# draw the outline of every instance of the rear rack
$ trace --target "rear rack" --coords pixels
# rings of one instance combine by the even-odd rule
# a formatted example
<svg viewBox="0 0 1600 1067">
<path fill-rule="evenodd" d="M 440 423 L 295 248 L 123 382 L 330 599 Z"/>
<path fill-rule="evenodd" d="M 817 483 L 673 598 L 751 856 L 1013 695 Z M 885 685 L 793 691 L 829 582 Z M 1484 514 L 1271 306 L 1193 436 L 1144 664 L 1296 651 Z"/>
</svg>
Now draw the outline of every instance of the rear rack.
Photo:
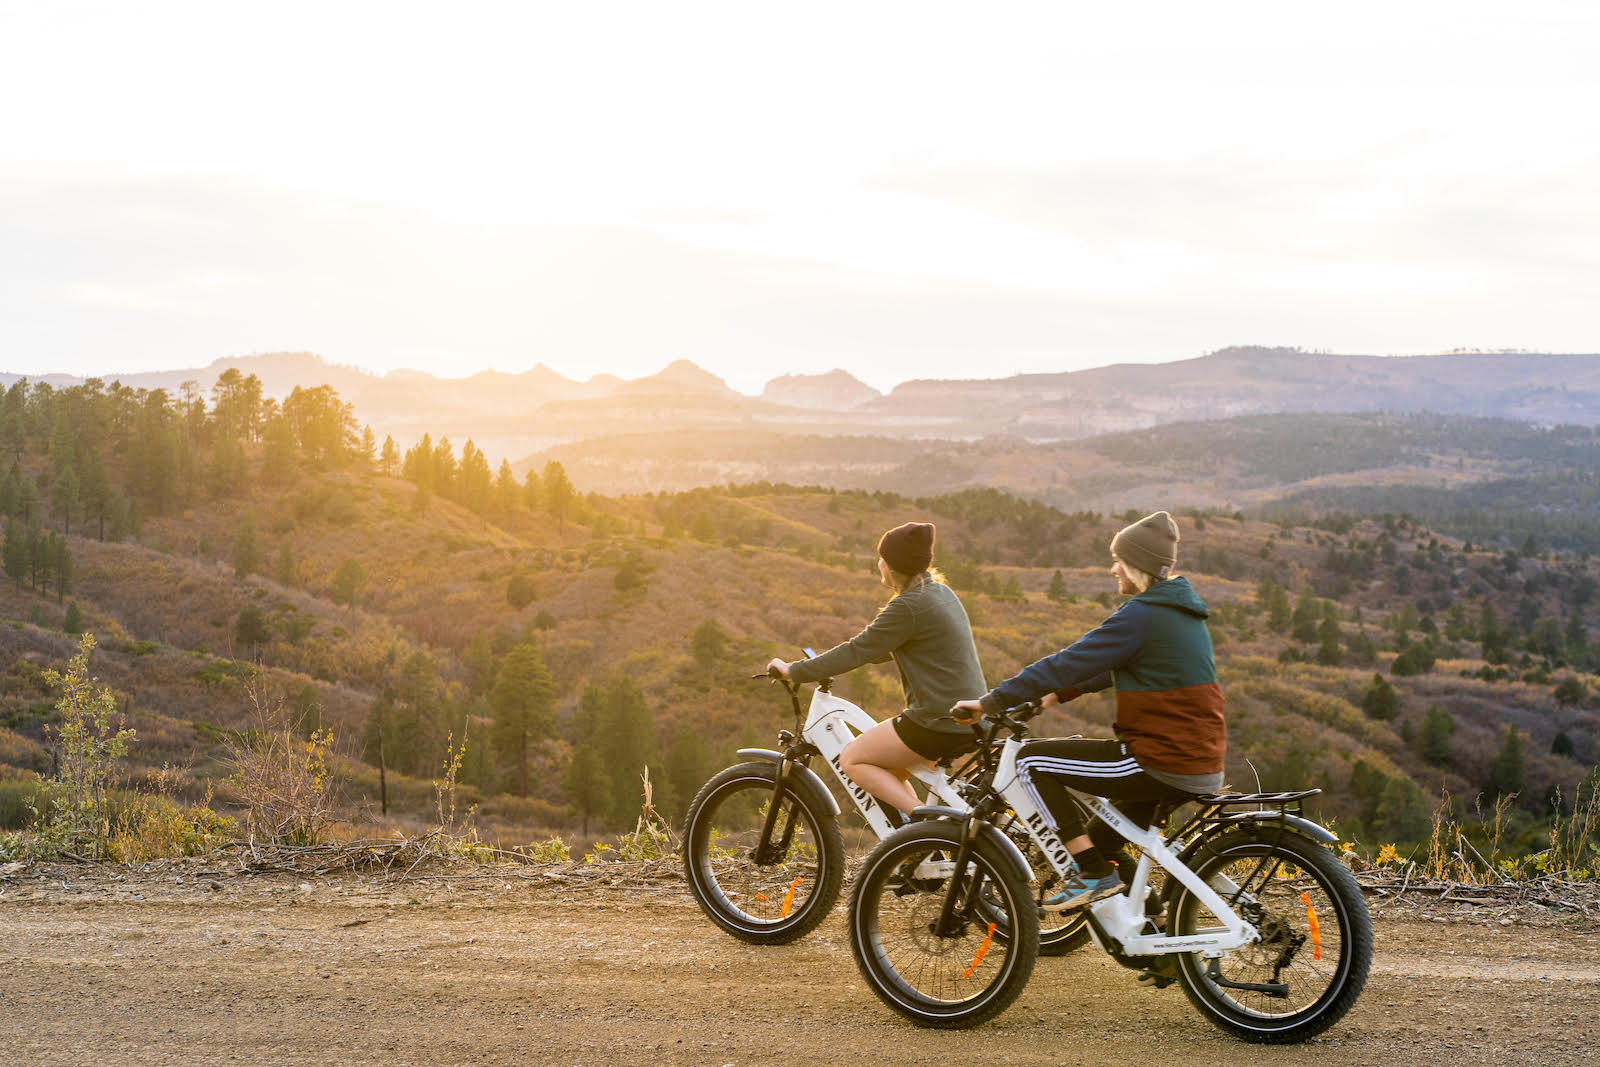
<svg viewBox="0 0 1600 1067">
<path fill-rule="evenodd" d="M 1321 793 L 1320 789 L 1314 788 L 1308 790 L 1262 793 L 1216 793 L 1199 795 L 1192 798 L 1192 802 L 1205 807 L 1227 807 L 1248 804 L 1256 804 L 1282 805 L 1301 802 L 1306 798 Z"/>
<path fill-rule="evenodd" d="M 1303 804 L 1306 799 L 1319 794 L 1322 790 L 1314 788 L 1309 790 L 1249 793 L 1214 793 L 1195 796 L 1189 799 L 1199 808 L 1178 831 L 1163 834 L 1170 841 L 1184 838 L 1197 828 L 1234 824 L 1270 827 L 1286 830 L 1292 826 L 1315 837 L 1333 841 L 1334 835 L 1304 817 Z M 1157 819 L 1163 823 L 1180 804 L 1168 809 L 1157 810 Z"/>
</svg>

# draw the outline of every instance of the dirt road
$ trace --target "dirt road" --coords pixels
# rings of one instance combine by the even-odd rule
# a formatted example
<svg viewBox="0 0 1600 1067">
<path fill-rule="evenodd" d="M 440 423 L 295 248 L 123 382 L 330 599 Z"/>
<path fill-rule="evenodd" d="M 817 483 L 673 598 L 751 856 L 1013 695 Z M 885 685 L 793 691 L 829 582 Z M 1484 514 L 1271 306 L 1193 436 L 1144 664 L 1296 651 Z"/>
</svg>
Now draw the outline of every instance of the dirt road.
<svg viewBox="0 0 1600 1067">
<path fill-rule="evenodd" d="M 761 1065 L 954 1063 L 1315 1065 L 1356 1064 L 1572 1064 L 1600 1062 L 1600 925 L 1529 909 L 1517 914 L 1448 913 L 1407 901 L 1377 910 L 1377 948 L 1368 988 L 1351 1014 L 1318 1040 L 1285 1049 L 1241 1044 L 1202 1021 L 1177 987 L 1150 991 L 1093 948 L 1063 959 L 1042 959 L 1020 1000 L 994 1022 L 971 1032 L 917 1030 L 877 1002 L 856 971 L 842 926 L 843 906 L 814 935 L 783 949 L 747 947 L 713 930 L 675 879 L 629 888 L 546 868 L 477 869 L 390 881 L 375 877 L 228 874 L 202 862 L 150 872 L 62 867 L 13 871 L 0 880 L 0 1064 L 536 1064 Z"/>
</svg>

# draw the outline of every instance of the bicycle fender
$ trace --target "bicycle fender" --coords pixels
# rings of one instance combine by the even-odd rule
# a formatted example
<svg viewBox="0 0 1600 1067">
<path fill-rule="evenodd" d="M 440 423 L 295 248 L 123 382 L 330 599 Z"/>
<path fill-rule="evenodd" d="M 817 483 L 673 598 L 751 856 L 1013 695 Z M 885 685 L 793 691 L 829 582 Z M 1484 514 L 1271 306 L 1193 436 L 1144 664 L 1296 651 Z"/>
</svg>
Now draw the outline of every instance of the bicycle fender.
<svg viewBox="0 0 1600 1067">
<path fill-rule="evenodd" d="M 1337 835 L 1316 823 L 1301 817 L 1278 812 L 1244 812 L 1230 818 L 1228 822 L 1232 824 L 1258 824 L 1255 828 L 1267 830 L 1281 824 L 1291 832 L 1296 832 L 1326 846 L 1335 844 L 1338 840 Z"/>
<path fill-rule="evenodd" d="M 806 766 L 790 761 L 788 765 L 788 776 L 790 784 L 817 808 L 835 817 L 840 816 L 841 810 L 836 800 L 816 773 Z M 740 758 L 757 760 L 782 765 L 783 755 L 773 749 L 738 749 Z"/>
<path fill-rule="evenodd" d="M 983 837 L 1004 856 L 1013 868 L 1013 873 L 1025 883 L 1031 883 L 1034 879 L 1034 874 L 1018 846 L 992 823 L 980 822 L 978 833 Z M 913 822 L 937 819 L 945 819 L 957 822 L 965 822 L 970 813 L 943 806 L 920 806 L 909 816 Z"/>
<path fill-rule="evenodd" d="M 1180 853 L 1179 860 L 1187 865 L 1198 850 L 1221 834 L 1232 828 L 1248 829 L 1264 836 L 1273 833 L 1291 833 L 1307 838 L 1324 846 L 1331 846 L 1337 842 L 1337 836 L 1325 828 L 1304 818 L 1274 811 L 1259 812 L 1242 812 L 1218 821 L 1212 829 L 1189 843 Z"/>
</svg>

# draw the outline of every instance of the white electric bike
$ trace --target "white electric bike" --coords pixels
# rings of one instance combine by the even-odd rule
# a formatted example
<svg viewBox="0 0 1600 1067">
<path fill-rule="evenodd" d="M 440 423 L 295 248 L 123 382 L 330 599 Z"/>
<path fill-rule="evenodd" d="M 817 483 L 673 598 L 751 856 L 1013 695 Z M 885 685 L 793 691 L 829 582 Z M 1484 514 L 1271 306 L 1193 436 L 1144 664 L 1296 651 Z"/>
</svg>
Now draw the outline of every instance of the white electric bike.
<svg viewBox="0 0 1600 1067">
<path fill-rule="evenodd" d="M 1102 949 L 1160 986 L 1178 980 L 1191 1001 L 1212 1023 L 1244 1040 L 1272 1043 L 1298 1042 L 1320 1033 L 1343 1016 L 1359 996 L 1371 965 L 1372 933 L 1368 911 L 1356 880 L 1328 848 L 1334 835 L 1302 816 L 1299 805 L 1318 790 L 1282 793 L 1210 794 L 1193 798 L 1201 810 L 1174 833 L 1165 833 L 1166 811 L 1158 811 L 1150 828 L 1136 824 L 1103 799 L 1068 789 L 1081 806 L 1140 850 L 1127 890 L 1077 910 Z M 1019 995 L 1034 966 L 1034 871 L 1004 828 L 1020 824 L 1051 865 L 1065 877 L 1073 861 L 1019 779 L 1015 761 L 1036 703 L 984 718 L 978 770 L 963 787 L 964 805 L 926 807 L 872 850 L 857 869 L 847 918 L 852 951 L 863 976 L 885 1003 L 920 1026 L 968 1028 L 995 1016 Z M 996 913 L 1017 918 L 1002 937 Z"/>
<path fill-rule="evenodd" d="M 800 705 L 801 686 L 776 677 L 788 692 L 795 728 L 779 732 L 780 749 L 740 749 L 738 755 L 746 761 L 718 772 L 700 789 L 688 808 L 683 837 L 684 869 L 695 900 L 714 923 L 738 939 L 755 944 L 784 944 L 804 936 L 824 919 L 838 899 L 846 863 L 838 802 L 810 764 L 820 758 L 879 841 L 907 823 L 903 815 L 851 782 L 841 770 L 840 755 L 851 739 L 879 724 L 868 712 L 831 692 L 831 678 L 820 681 L 806 710 Z M 1089 935 L 1084 914 L 1046 915 L 1044 930 L 1036 917 L 1038 900 L 1054 891 L 1058 876 L 1031 841 L 1019 821 L 1004 823 L 1020 854 L 1031 856 L 1038 871 L 1036 896 L 1025 903 L 1042 954 L 1059 956 L 1087 943 Z M 961 775 L 983 757 L 976 751 L 948 775 L 943 767 L 912 768 L 912 776 L 926 791 L 928 803 L 942 810 L 966 811 Z M 911 895 L 917 885 L 939 879 L 949 857 L 933 857 L 922 871 L 909 871 L 898 890 Z M 992 887 L 985 887 L 981 903 L 1004 939 L 1009 926 L 1006 910 Z"/>
</svg>

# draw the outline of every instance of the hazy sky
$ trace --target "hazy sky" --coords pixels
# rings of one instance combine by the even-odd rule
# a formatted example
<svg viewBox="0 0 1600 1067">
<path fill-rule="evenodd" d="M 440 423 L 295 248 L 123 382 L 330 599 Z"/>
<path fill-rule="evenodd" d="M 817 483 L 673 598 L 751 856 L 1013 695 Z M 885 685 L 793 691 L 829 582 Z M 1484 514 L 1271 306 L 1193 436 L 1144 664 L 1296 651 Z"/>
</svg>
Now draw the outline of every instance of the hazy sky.
<svg viewBox="0 0 1600 1067">
<path fill-rule="evenodd" d="M 515 3 L 0 3 L 0 371 L 99 374 L 198 366 L 223 356 L 296 349 L 377 371 L 410 366 L 449 376 L 546 364 L 575 379 L 604 371 L 635 378 L 687 357 L 749 393 L 780 373 L 844 368 L 882 389 L 912 377 L 975 377 L 1188 357 L 1235 343 L 1383 354 L 1475 347 L 1600 352 L 1600 5 L 1583 2 L 1105 3 Z"/>
</svg>

